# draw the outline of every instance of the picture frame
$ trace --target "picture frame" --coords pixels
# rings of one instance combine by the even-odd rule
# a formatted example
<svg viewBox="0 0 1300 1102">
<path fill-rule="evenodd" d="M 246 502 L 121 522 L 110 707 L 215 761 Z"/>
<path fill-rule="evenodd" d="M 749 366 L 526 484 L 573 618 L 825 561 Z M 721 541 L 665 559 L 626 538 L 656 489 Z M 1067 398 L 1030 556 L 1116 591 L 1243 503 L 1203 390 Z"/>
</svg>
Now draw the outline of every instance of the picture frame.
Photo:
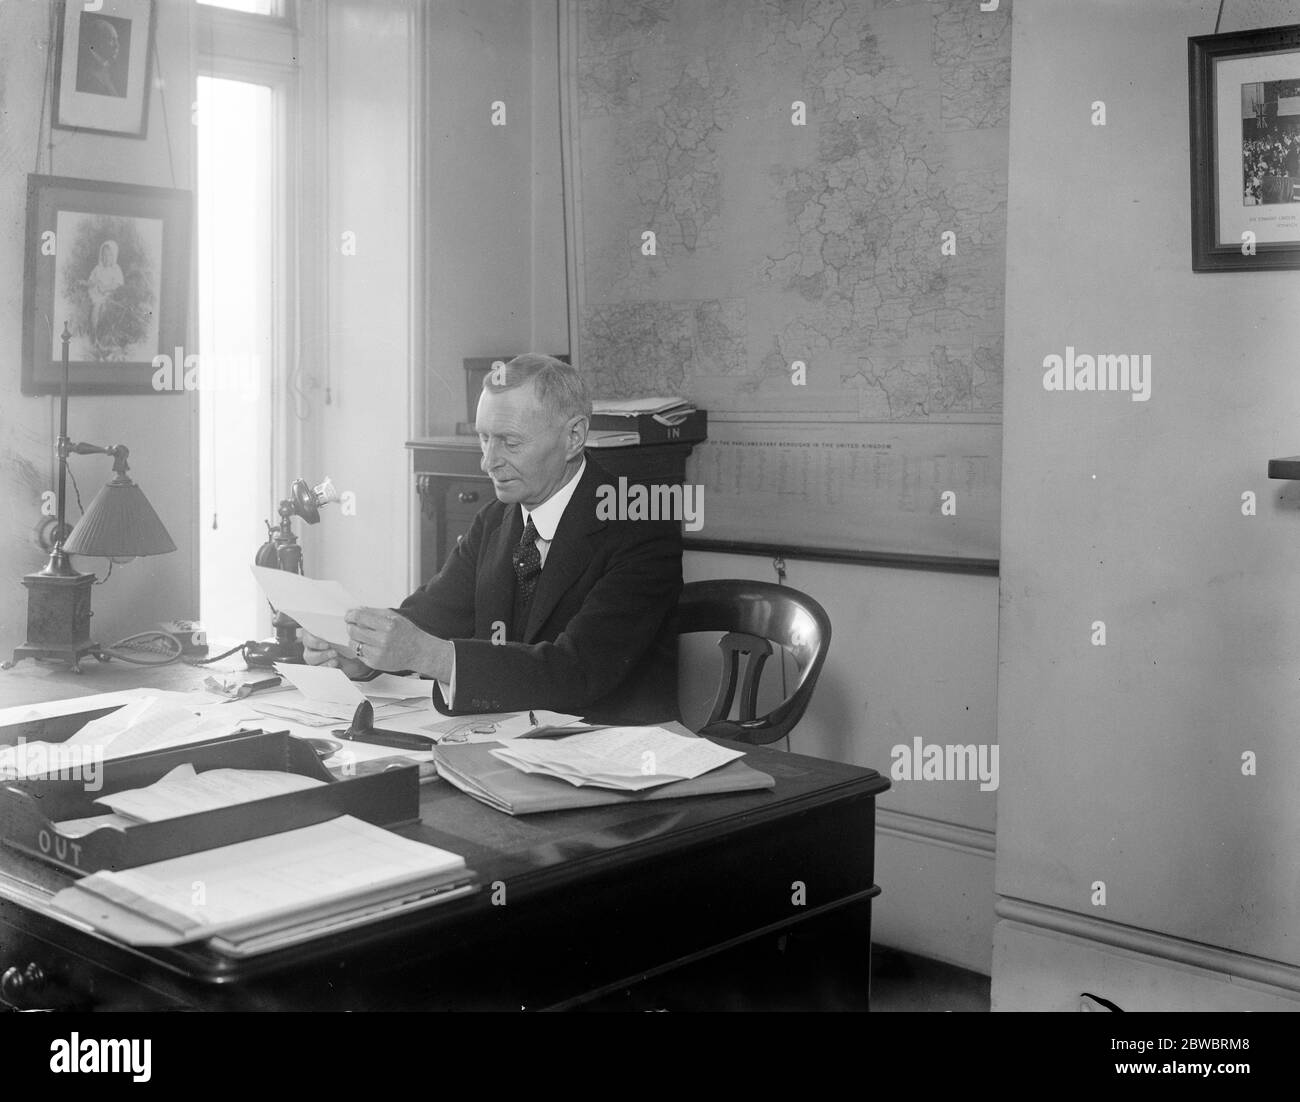
<svg viewBox="0 0 1300 1102">
<path fill-rule="evenodd" d="M 58 10 L 53 127 L 142 139 L 146 137 L 154 34 L 154 0 L 62 0 Z"/>
<path fill-rule="evenodd" d="M 1282 270 L 1300 268 L 1300 25 L 1188 38 L 1191 177 L 1192 267 L 1195 272 Z"/>
<path fill-rule="evenodd" d="M 31 174 L 28 179 L 23 312 L 22 394 L 30 395 L 58 393 L 62 382 L 62 331 L 66 321 L 72 336 L 69 348 L 69 394 L 179 393 L 184 387 L 154 387 L 154 356 L 183 354 L 189 306 L 192 195 L 189 191 Z"/>
</svg>

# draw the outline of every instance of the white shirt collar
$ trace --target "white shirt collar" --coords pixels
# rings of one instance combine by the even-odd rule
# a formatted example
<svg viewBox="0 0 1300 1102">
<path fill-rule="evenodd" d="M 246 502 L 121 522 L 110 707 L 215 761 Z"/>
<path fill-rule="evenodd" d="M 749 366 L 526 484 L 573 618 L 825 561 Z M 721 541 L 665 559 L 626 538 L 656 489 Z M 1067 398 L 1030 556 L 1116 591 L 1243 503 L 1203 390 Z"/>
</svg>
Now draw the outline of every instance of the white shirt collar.
<svg viewBox="0 0 1300 1102">
<path fill-rule="evenodd" d="M 561 518 L 585 470 L 586 462 L 585 455 L 575 475 L 549 498 L 535 509 L 530 511 L 521 504 L 521 510 L 525 529 L 530 517 L 538 532 L 538 538 L 548 542 L 554 539 L 555 533 Z"/>
</svg>

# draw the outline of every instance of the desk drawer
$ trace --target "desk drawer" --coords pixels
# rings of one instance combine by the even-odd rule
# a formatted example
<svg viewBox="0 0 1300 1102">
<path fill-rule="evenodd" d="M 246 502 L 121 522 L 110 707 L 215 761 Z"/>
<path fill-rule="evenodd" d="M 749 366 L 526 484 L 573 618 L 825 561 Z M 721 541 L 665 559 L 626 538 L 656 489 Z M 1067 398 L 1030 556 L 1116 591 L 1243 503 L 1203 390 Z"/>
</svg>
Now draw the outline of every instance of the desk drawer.
<svg viewBox="0 0 1300 1102">
<path fill-rule="evenodd" d="M 43 1009 L 66 1011 L 129 1011 L 185 1009 L 185 1004 L 166 994 L 8 924 L 0 921 L 0 1009 L 30 1010 Z"/>
<path fill-rule="evenodd" d="M 445 527 L 442 535 L 443 559 L 454 549 L 458 540 L 467 534 L 477 513 L 495 497 L 490 480 L 456 480 L 448 482 L 444 495 L 444 509 Z"/>
<path fill-rule="evenodd" d="M 484 506 L 495 499 L 490 480 L 486 479 L 456 480 L 448 482 L 445 493 L 445 508 L 449 526 L 457 526 L 463 522 L 466 531 L 473 518 Z M 462 534 L 459 528 L 456 534 Z"/>
</svg>

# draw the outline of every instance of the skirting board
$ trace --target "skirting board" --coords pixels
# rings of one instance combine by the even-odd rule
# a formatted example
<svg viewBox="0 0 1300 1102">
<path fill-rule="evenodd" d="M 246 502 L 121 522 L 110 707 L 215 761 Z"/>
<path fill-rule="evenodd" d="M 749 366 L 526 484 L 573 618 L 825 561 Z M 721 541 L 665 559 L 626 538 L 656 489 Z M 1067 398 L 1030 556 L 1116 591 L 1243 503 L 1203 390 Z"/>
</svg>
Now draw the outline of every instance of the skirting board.
<svg viewBox="0 0 1300 1102">
<path fill-rule="evenodd" d="M 1231 1011 L 1300 1010 L 1300 967 L 1073 913 L 1019 899 L 1003 897 L 997 900 L 992 975 L 992 1010 L 1077 1011 L 1083 990 L 1102 996 L 1128 1011 Z"/>
<path fill-rule="evenodd" d="M 872 937 L 876 943 L 939 960 L 989 976 L 992 962 L 994 851 L 994 833 L 891 810 L 878 809 L 877 820 L 875 880 L 883 889 L 873 908 Z"/>
</svg>

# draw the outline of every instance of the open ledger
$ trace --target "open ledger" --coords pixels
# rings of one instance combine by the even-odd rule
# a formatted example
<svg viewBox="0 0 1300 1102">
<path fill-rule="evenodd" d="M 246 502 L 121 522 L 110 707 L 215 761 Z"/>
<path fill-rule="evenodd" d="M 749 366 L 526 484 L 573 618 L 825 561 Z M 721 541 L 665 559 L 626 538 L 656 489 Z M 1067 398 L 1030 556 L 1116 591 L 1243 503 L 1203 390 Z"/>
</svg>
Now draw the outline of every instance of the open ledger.
<svg viewBox="0 0 1300 1102">
<path fill-rule="evenodd" d="M 403 837 L 349 816 L 340 816 L 326 822 L 116 872 L 97 872 L 56 894 L 51 906 L 66 916 L 135 946 L 171 946 L 214 938 L 220 949 L 238 954 L 272 948 L 405 909 L 441 902 L 472 891 L 472 874 L 459 855 Z"/>
</svg>

